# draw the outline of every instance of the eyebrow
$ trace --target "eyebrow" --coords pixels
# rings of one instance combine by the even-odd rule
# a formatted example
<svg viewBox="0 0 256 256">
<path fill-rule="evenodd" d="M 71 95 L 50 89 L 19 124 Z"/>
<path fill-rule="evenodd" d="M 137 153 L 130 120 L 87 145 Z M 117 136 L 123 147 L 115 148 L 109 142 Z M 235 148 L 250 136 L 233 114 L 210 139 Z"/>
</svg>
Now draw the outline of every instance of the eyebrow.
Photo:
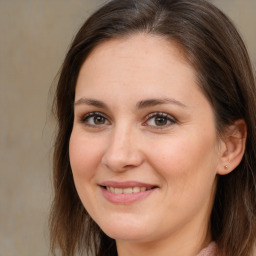
<svg viewBox="0 0 256 256">
<path fill-rule="evenodd" d="M 85 104 L 88 105 L 94 106 L 99 108 L 108 109 L 107 105 L 103 102 L 98 100 L 85 98 L 80 98 L 79 100 L 75 101 L 74 106 L 79 105 Z"/>
<path fill-rule="evenodd" d="M 139 109 L 147 108 L 148 107 L 152 107 L 158 105 L 169 104 L 173 104 L 182 107 L 187 107 L 186 105 L 179 101 L 172 98 L 156 98 L 154 99 L 148 99 L 140 101 L 136 104 L 136 107 Z M 87 98 L 80 98 L 80 99 L 74 102 L 74 106 L 84 104 L 93 106 L 104 109 L 108 109 L 108 106 L 103 102 L 98 100 Z"/>
<path fill-rule="evenodd" d="M 143 100 L 137 103 L 136 105 L 138 109 L 140 109 L 154 106 L 158 105 L 167 104 L 172 104 L 177 105 L 181 107 L 187 107 L 186 105 L 179 101 L 172 98 L 161 98 L 159 99 L 151 99 Z"/>
</svg>

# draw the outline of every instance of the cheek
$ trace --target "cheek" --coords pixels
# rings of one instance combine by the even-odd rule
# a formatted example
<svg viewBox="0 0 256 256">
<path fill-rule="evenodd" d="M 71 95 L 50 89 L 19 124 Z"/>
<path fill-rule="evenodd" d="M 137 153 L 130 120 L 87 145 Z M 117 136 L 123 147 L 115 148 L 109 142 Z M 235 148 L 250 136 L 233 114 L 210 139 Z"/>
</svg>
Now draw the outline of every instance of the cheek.
<svg viewBox="0 0 256 256">
<path fill-rule="evenodd" d="M 196 215 L 202 208 L 207 209 L 212 204 L 215 188 L 216 173 L 215 172 L 215 159 L 216 155 L 214 151 L 213 142 L 212 138 L 203 138 L 199 140 L 194 137 L 184 136 L 172 140 L 159 142 L 151 146 L 154 150 L 155 154 L 151 154 L 151 165 L 162 179 L 164 186 L 164 195 L 167 202 L 165 206 L 169 212 L 173 212 L 172 218 L 175 219 L 180 217 L 189 218 L 193 215 Z M 184 213 L 184 206 L 188 210 Z"/>
<path fill-rule="evenodd" d="M 188 132 L 171 137 L 169 139 L 158 140 L 157 143 L 151 143 L 151 149 L 154 148 L 154 152 L 147 152 L 151 155 L 149 158 L 154 169 L 158 171 L 160 175 L 164 177 L 167 183 L 175 184 L 175 188 L 180 188 L 189 187 L 188 184 L 197 186 L 199 182 L 205 179 L 211 178 L 211 182 L 214 179 L 217 162 L 216 142 L 214 136 L 204 136 L 202 135 L 188 136 L 192 134 Z"/>
<path fill-rule="evenodd" d="M 80 178 L 85 178 L 89 179 L 93 177 L 95 173 L 95 171 L 101 160 L 100 146 L 96 143 L 95 143 L 78 132 L 74 131 L 71 135 L 70 139 L 69 148 L 69 154 L 71 167 L 74 178 L 76 180 Z M 85 179 L 84 182 L 86 181 Z"/>
</svg>

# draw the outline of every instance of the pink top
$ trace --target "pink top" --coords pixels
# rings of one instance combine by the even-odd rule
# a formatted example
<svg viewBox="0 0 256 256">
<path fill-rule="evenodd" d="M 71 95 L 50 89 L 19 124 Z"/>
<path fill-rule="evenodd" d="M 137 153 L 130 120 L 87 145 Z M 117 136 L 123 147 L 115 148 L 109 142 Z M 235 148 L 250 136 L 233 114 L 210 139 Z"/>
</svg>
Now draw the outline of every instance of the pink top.
<svg viewBox="0 0 256 256">
<path fill-rule="evenodd" d="M 217 246 L 215 242 L 211 242 L 208 246 L 209 247 L 204 248 L 197 256 L 217 256 Z"/>
</svg>

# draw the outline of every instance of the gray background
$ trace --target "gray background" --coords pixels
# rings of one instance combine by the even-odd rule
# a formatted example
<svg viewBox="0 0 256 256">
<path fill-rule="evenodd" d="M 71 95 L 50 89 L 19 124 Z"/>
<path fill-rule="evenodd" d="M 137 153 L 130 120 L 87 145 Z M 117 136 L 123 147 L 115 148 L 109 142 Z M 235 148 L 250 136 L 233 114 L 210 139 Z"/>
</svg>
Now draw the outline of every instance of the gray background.
<svg viewBox="0 0 256 256">
<path fill-rule="evenodd" d="M 51 178 L 51 151 L 54 126 L 54 122 L 50 114 L 50 109 L 52 98 L 52 87 L 55 76 L 63 60 L 71 40 L 76 32 L 87 16 L 93 12 L 103 0 L 88 0 L 0 0 L 0 118 L 0 200 L 1 204 L 0 211 L 0 256 L 44 256 L 49 255 L 49 244 L 47 220 L 52 193 Z M 255 45 L 256 39 L 256 0 L 218 0 L 214 2 L 232 18 L 245 40 L 255 65 L 256 63 L 256 49 Z"/>
</svg>

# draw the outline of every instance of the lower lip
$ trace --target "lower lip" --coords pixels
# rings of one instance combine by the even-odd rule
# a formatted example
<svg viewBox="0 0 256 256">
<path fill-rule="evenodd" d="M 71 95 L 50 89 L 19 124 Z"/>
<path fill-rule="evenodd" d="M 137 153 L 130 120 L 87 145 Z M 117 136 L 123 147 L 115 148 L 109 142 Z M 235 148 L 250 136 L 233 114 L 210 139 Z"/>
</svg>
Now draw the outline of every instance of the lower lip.
<svg viewBox="0 0 256 256">
<path fill-rule="evenodd" d="M 105 198 L 106 199 L 112 203 L 119 204 L 130 204 L 141 200 L 144 199 L 153 193 L 157 188 L 152 189 L 135 193 L 121 194 L 117 194 L 113 193 L 102 187 L 101 188 L 103 195 Z"/>
</svg>

